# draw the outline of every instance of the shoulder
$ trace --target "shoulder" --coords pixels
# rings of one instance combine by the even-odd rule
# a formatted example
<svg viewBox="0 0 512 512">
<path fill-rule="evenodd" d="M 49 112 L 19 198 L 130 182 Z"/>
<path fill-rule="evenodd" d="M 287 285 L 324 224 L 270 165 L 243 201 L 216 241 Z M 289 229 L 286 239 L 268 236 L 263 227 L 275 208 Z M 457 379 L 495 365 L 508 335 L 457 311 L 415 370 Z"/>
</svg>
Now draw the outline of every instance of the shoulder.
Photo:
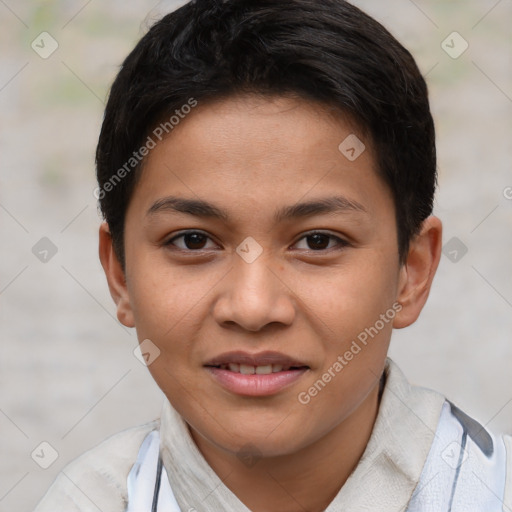
<svg viewBox="0 0 512 512">
<path fill-rule="evenodd" d="M 433 512 L 448 504 L 454 512 L 469 510 L 491 512 L 502 512 L 504 504 L 509 510 L 512 505 L 512 439 L 509 435 L 496 436 L 477 421 L 465 413 L 447 399 L 444 404 L 433 442 L 420 479 L 407 511 Z"/>
<path fill-rule="evenodd" d="M 475 511 L 495 512 L 512 509 L 512 437 L 508 435 L 495 435 L 483 425 L 460 409 L 441 394 L 425 388 L 411 385 L 393 361 L 388 360 L 386 368 L 387 381 L 382 400 L 387 399 L 388 411 L 386 426 L 391 425 L 395 438 L 400 440 L 401 449 L 407 442 L 408 466 L 415 462 L 421 466 L 421 473 L 408 506 L 407 512 L 437 512 L 445 509 L 447 504 L 453 512 L 470 510 Z M 399 416 L 401 425 L 392 422 L 394 416 Z M 397 454 L 394 460 L 404 463 Z M 386 387 L 390 392 L 386 397 Z"/>
<path fill-rule="evenodd" d="M 127 477 L 136 459 L 140 447 L 144 439 L 150 432 L 159 428 L 159 419 L 150 423 L 125 430 L 108 438 L 73 461 L 63 469 L 36 508 L 34 512 L 55 512 L 59 511 L 74 512 L 95 512 L 102 510 L 113 512 L 122 512 L 126 509 L 127 497 Z"/>
</svg>

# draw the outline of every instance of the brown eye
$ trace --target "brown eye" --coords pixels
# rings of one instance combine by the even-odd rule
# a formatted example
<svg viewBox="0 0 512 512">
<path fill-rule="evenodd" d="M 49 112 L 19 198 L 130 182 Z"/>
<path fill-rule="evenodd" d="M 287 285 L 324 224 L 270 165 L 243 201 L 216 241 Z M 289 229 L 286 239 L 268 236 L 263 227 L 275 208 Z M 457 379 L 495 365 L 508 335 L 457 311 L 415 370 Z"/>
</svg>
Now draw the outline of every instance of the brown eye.
<svg viewBox="0 0 512 512">
<path fill-rule="evenodd" d="M 309 235 L 307 238 L 308 240 L 308 244 L 310 248 L 315 250 L 322 249 L 326 249 L 329 244 L 330 239 L 331 237 L 327 235 L 323 234 L 315 234 L 313 235 Z"/>
<path fill-rule="evenodd" d="M 172 245 L 177 247 L 183 250 L 191 250 L 189 251 L 208 249 L 205 245 L 209 239 L 208 236 L 200 232 L 194 231 L 189 231 L 191 232 L 186 232 L 179 235 L 166 242 L 166 246 Z M 181 243 L 175 243 L 176 241 L 181 239 Z"/>
<path fill-rule="evenodd" d="M 302 240 L 306 240 L 306 247 L 302 247 L 299 249 L 303 249 L 315 251 L 322 251 L 336 247 L 343 248 L 349 244 L 345 241 L 338 237 L 328 233 L 317 232 L 313 232 L 305 235 L 298 243 L 302 241 Z M 334 245 L 329 245 L 334 241 Z"/>
</svg>

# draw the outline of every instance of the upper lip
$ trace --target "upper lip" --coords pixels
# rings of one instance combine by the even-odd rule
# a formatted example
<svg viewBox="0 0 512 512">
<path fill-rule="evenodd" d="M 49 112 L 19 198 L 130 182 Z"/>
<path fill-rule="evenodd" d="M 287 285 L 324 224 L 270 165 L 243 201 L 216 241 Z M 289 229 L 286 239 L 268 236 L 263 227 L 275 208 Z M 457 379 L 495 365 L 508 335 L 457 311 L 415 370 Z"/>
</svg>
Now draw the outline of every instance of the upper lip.
<svg viewBox="0 0 512 512">
<path fill-rule="evenodd" d="M 307 367 L 306 364 L 294 358 L 278 352 L 270 351 L 261 352 L 253 354 L 242 351 L 233 351 L 223 353 L 211 359 L 205 363 L 205 366 L 218 366 L 232 364 L 239 364 L 251 366 L 281 365 L 285 367 Z"/>
</svg>

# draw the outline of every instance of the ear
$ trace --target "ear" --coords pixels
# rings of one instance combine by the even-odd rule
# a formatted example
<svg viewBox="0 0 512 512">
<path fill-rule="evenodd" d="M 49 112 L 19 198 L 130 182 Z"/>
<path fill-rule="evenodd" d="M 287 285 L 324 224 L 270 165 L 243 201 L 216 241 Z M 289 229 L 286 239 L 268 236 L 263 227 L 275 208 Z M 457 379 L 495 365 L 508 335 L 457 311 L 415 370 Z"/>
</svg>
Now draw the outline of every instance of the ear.
<svg viewBox="0 0 512 512">
<path fill-rule="evenodd" d="M 127 327 L 135 327 L 134 320 L 128 293 L 124 271 L 115 253 L 109 228 L 107 223 L 103 222 L 100 227 L 99 232 L 99 257 L 106 276 L 111 295 L 117 307 L 117 317 L 120 322 Z"/>
<path fill-rule="evenodd" d="M 397 301 L 401 304 L 402 308 L 395 317 L 393 324 L 393 328 L 404 328 L 415 322 L 424 306 L 429 295 L 433 279 L 439 264 L 442 248 L 442 223 L 436 216 L 430 216 L 423 222 L 421 230 L 417 236 L 411 241 L 406 261 L 400 270 L 399 283 Z"/>
</svg>

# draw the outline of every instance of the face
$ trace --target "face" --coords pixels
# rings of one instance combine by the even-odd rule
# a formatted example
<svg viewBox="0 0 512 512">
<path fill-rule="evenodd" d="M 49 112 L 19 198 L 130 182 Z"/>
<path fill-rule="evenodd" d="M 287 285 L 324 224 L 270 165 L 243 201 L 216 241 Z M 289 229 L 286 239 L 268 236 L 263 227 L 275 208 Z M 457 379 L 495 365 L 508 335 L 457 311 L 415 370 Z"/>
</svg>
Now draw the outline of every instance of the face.
<svg viewBox="0 0 512 512">
<path fill-rule="evenodd" d="M 348 420 L 376 387 L 384 365 L 392 328 L 401 307 L 396 302 L 405 282 L 398 255 L 394 204 L 390 191 L 377 174 L 371 145 L 347 119 L 334 118 L 320 106 L 299 99 L 244 96 L 200 105 L 151 151 L 128 208 L 125 224 L 126 286 L 114 294 L 118 307 L 118 317 L 126 326 L 135 326 L 140 341 L 148 339 L 161 351 L 149 368 L 157 383 L 197 436 L 232 454 L 248 443 L 256 446 L 266 456 L 290 454 L 311 445 Z M 367 147 L 355 160 L 360 146 L 341 142 L 355 134 Z"/>
</svg>

